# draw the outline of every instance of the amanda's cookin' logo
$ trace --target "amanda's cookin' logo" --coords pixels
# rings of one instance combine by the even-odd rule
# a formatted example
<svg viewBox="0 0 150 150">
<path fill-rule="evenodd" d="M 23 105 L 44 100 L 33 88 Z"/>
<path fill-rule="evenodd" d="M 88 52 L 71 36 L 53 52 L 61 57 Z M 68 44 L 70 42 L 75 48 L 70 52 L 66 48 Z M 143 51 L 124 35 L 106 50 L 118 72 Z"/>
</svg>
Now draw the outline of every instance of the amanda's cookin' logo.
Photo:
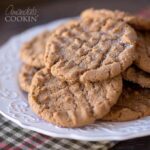
<svg viewBox="0 0 150 150">
<path fill-rule="evenodd" d="M 39 14 L 38 16 L 38 12 L 36 8 L 35 7 L 31 8 L 27 7 L 29 8 L 23 9 L 15 9 L 14 5 L 9 5 L 5 11 L 5 21 L 8 22 L 35 22 L 37 21 Z"/>
</svg>

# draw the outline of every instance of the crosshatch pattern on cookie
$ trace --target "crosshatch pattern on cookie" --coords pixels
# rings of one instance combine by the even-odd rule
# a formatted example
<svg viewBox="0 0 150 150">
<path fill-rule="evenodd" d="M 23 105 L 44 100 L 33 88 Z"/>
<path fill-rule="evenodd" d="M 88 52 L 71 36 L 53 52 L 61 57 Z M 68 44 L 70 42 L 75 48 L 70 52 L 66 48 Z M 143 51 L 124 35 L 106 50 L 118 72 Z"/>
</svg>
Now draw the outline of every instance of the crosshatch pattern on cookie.
<svg viewBox="0 0 150 150">
<path fill-rule="evenodd" d="M 82 81 L 97 81 L 106 79 L 111 78 L 119 74 L 127 68 L 133 62 L 134 58 L 134 47 L 136 40 L 136 34 L 132 28 L 125 23 L 121 21 L 117 21 L 110 19 L 104 19 L 100 20 L 92 19 L 85 19 L 78 21 L 73 21 L 65 25 L 61 29 L 56 30 L 49 40 L 47 45 L 45 55 L 45 65 L 51 68 L 51 71 L 53 75 L 63 80 L 71 81 L 75 81 L 80 79 Z"/>
<path fill-rule="evenodd" d="M 103 82 L 94 82 L 96 83 L 87 82 L 83 84 L 79 82 L 71 83 L 71 84 L 64 81 L 58 79 L 51 75 L 50 70 L 45 68 L 35 74 L 32 81 L 31 88 L 29 94 L 29 103 L 33 111 L 47 121 L 63 127 L 78 127 L 86 125 L 92 123 L 96 120 L 101 118 L 108 113 L 110 109 L 117 101 L 121 93 L 122 89 L 122 82 L 121 75 Z"/>
</svg>

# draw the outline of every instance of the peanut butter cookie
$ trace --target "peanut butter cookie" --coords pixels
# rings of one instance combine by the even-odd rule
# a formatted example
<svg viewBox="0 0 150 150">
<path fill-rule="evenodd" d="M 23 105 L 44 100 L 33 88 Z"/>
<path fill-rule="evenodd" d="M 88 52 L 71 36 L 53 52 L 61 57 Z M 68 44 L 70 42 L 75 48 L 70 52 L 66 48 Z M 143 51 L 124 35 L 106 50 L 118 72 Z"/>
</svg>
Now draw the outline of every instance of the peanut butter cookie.
<svg viewBox="0 0 150 150">
<path fill-rule="evenodd" d="M 47 39 L 50 35 L 51 33 L 48 31 L 44 31 L 44 32 L 36 36 L 29 41 L 23 44 L 21 48 L 20 55 L 21 59 L 24 63 L 37 68 L 40 68 L 44 66 L 43 60 L 43 56 L 45 51 L 45 47 Z"/>
<path fill-rule="evenodd" d="M 125 22 L 102 18 L 101 20 L 93 18 L 94 19 L 85 19 L 81 20 L 73 21 L 65 25 L 60 29 L 56 30 L 50 38 L 46 47 L 45 58 L 45 65 L 50 68 L 53 75 L 60 79 L 70 81 L 70 82 L 79 80 L 83 82 L 86 81 L 92 81 L 92 82 L 105 80 L 113 77 L 120 74 L 122 72 L 129 66 L 130 66 L 135 58 L 135 51 L 136 34 L 134 30 L 128 25 Z"/>
<path fill-rule="evenodd" d="M 34 75 L 39 69 L 28 65 L 24 64 L 21 68 L 19 75 L 19 84 L 22 90 L 26 92 L 29 92 L 30 87 L 32 79 Z"/>
<path fill-rule="evenodd" d="M 150 88 L 150 74 L 145 72 L 133 65 L 134 66 L 129 67 L 123 74 L 123 78 L 126 80 L 136 83 L 143 87 L 148 88 Z"/>
<path fill-rule="evenodd" d="M 86 10 L 81 13 L 81 17 L 84 18 L 92 18 L 94 17 L 102 19 L 100 18 L 104 17 L 107 18 L 111 18 L 119 20 L 122 20 L 126 22 L 132 26 L 137 29 L 146 30 L 150 30 L 150 19 L 148 18 L 146 18 L 139 16 L 132 15 L 128 13 L 122 11 L 116 10 L 115 11 L 104 9 L 88 9 Z"/>
<path fill-rule="evenodd" d="M 101 118 L 108 113 L 110 109 L 117 101 L 121 93 L 122 89 L 122 81 L 121 76 L 116 77 L 103 82 L 95 82 L 97 83 L 86 82 L 85 84 L 78 82 L 72 83 L 68 83 L 52 76 L 50 69 L 44 68 L 36 73 L 33 78 L 29 94 L 29 103 L 33 111 L 45 120 L 49 122 L 53 123 L 59 126 L 68 127 L 78 127 L 86 125 L 92 123 L 97 119 Z"/>
<path fill-rule="evenodd" d="M 136 49 L 137 57 L 135 61 L 135 64 L 141 69 L 149 73 L 150 73 L 150 32 L 146 31 L 141 31 L 143 32 L 137 32 L 138 37 L 137 40 L 137 45 Z"/>
<path fill-rule="evenodd" d="M 116 105 L 112 107 L 111 111 L 101 120 L 110 121 L 128 121 L 138 119 L 142 117 L 149 116 L 150 114 L 150 89 L 149 89 L 138 87 L 134 88 L 129 86 L 128 87 L 124 87 L 123 90 L 122 94 L 119 99 Z"/>
</svg>

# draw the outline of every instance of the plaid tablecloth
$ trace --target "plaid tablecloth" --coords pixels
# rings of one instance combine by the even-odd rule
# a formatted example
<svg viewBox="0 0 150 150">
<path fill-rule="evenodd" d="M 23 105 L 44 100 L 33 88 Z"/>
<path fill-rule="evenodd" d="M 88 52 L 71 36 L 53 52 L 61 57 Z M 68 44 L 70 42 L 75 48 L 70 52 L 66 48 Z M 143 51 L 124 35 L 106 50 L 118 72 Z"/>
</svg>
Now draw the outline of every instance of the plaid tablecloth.
<svg viewBox="0 0 150 150">
<path fill-rule="evenodd" d="M 0 149 L 3 150 L 48 150 L 46 149 L 55 150 L 99 150 L 107 150 L 115 144 L 114 142 L 107 142 L 109 141 L 103 142 L 90 142 L 73 140 L 63 139 L 54 138 L 37 133 L 26 129 L 21 128 L 17 125 L 6 119 L 2 116 L 0 114 Z"/>
</svg>

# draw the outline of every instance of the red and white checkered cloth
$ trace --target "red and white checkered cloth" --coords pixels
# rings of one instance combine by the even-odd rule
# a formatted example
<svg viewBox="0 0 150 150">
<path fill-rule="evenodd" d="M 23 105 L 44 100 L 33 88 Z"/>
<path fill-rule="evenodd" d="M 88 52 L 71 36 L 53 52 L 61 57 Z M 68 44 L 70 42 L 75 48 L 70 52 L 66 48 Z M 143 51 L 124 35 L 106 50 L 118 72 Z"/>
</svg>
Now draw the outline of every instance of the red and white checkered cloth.
<svg viewBox="0 0 150 150">
<path fill-rule="evenodd" d="M 64 139 L 54 138 L 47 136 L 25 129 L 20 128 L 19 126 L 9 121 L 0 115 L 0 149 L 3 150 L 45 150 L 49 149 L 54 150 L 96 150 L 106 150 L 114 145 L 115 142 L 91 142 L 72 140 Z"/>
</svg>

